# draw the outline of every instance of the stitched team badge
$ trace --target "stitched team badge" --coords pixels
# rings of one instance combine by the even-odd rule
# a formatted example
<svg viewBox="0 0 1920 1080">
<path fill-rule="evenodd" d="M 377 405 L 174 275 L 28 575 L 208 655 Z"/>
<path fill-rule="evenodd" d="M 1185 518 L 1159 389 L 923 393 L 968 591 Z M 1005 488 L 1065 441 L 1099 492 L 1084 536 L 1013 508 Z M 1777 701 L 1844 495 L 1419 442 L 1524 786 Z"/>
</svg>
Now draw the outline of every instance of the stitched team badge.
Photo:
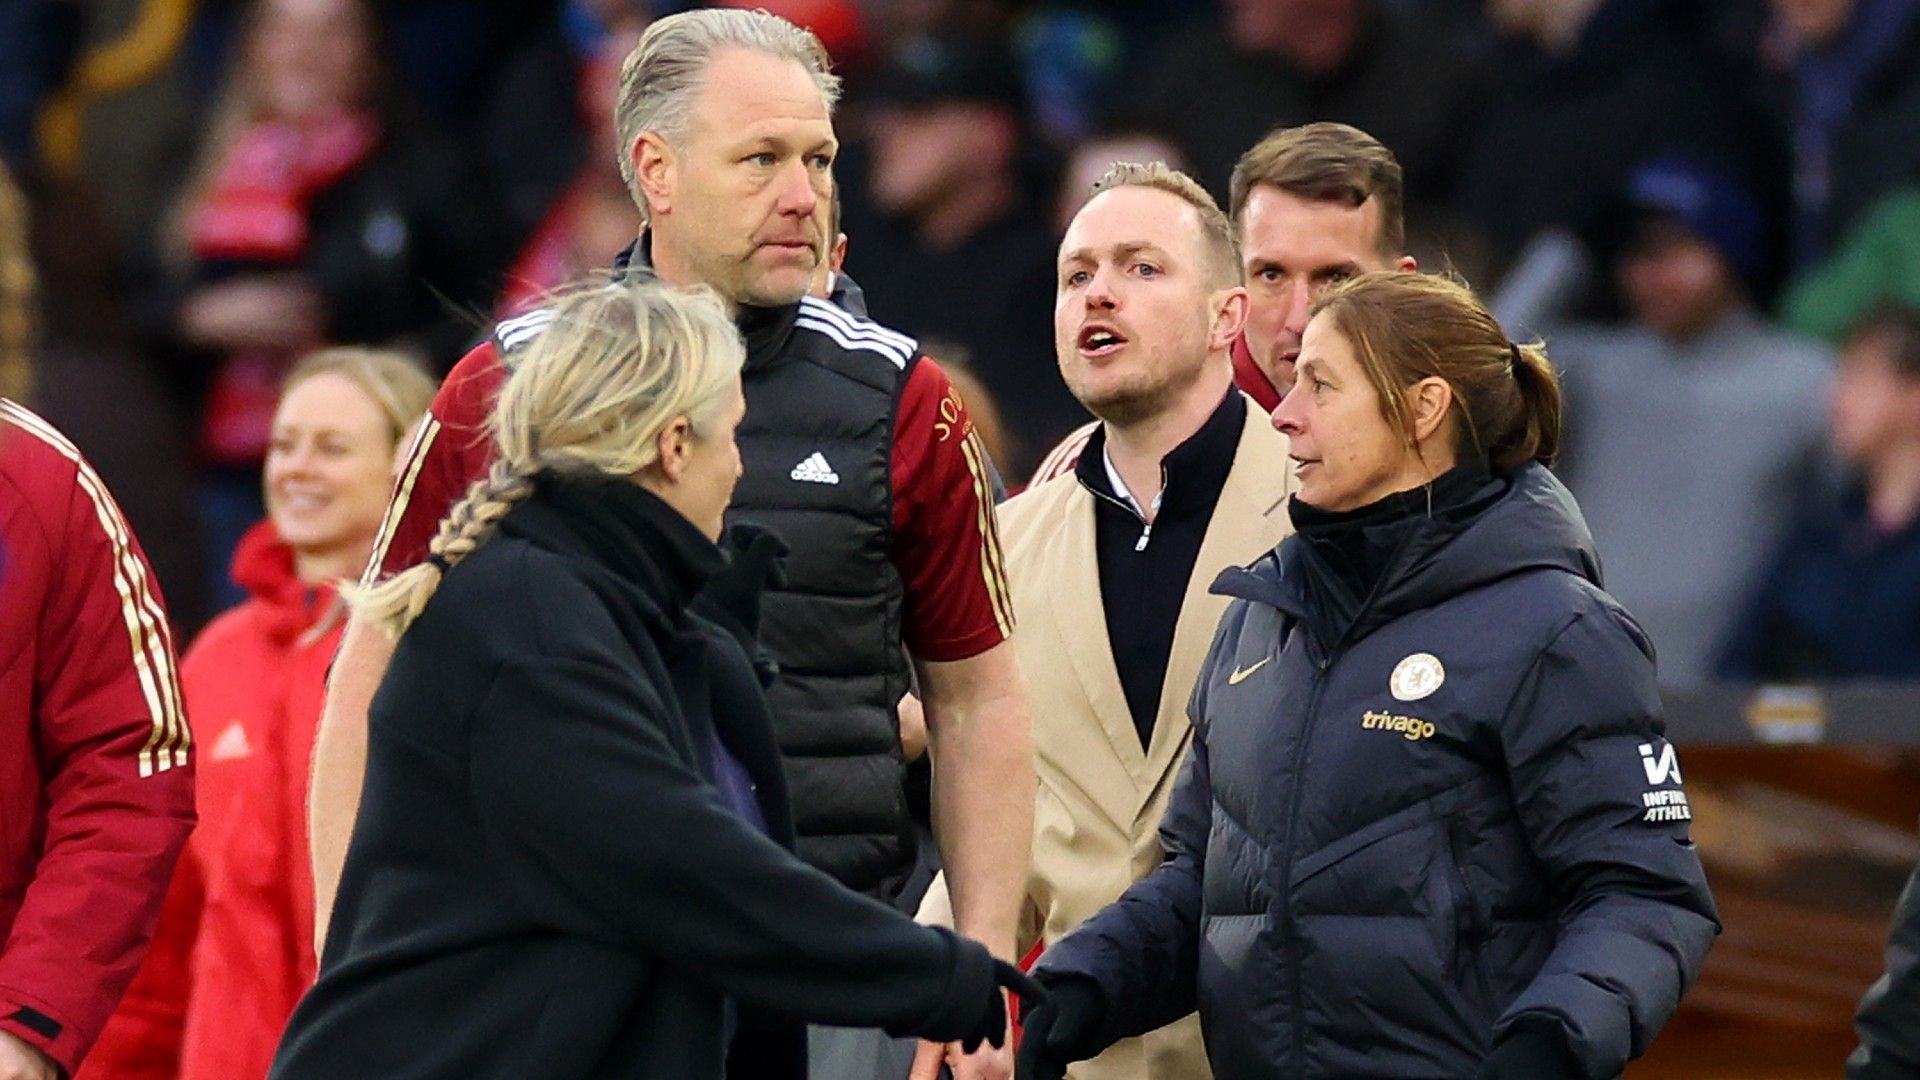
<svg viewBox="0 0 1920 1080">
<path fill-rule="evenodd" d="M 1399 701 L 1410 702 L 1424 699 L 1439 689 L 1445 680 L 1445 669 L 1439 660 L 1431 654 L 1423 652 L 1409 655 L 1397 664 L 1390 677 L 1389 688 L 1393 697 Z"/>
</svg>

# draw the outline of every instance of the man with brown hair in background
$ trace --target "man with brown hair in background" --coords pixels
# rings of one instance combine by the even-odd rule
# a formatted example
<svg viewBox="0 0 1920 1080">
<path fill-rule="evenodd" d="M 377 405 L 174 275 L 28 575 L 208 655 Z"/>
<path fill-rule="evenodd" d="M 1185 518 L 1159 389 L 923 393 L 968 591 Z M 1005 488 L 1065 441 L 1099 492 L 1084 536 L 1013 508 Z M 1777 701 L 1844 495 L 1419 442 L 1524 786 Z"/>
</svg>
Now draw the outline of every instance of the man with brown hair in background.
<svg viewBox="0 0 1920 1080">
<path fill-rule="evenodd" d="M 1391 151 L 1367 133 L 1345 124 L 1322 122 L 1275 130 L 1241 157 L 1231 177 L 1229 213 L 1237 238 L 1248 299 L 1246 328 L 1232 348 L 1234 383 L 1269 413 L 1292 384 L 1293 363 L 1313 300 L 1330 284 L 1365 271 L 1418 268 L 1405 251 L 1403 172 Z M 1098 423 L 1077 430 L 1045 457 L 1029 487 L 1071 470 Z"/>
</svg>

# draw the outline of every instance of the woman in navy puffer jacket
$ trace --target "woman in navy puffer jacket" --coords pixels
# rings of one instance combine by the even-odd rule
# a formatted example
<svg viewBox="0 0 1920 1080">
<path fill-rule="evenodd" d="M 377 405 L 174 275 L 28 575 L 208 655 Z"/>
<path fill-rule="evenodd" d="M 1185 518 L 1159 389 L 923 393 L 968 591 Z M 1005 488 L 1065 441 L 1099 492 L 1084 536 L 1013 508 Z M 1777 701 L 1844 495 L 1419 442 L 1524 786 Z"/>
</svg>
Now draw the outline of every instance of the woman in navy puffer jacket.
<svg viewBox="0 0 1920 1080">
<path fill-rule="evenodd" d="M 1362 276 L 1323 297 L 1305 333 L 1295 386 L 1273 415 L 1291 442 L 1302 485 L 1291 510 L 1298 533 L 1252 567 L 1224 572 L 1214 589 L 1233 597 L 1191 701 L 1194 747 L 1162 827 L 1166 862 L 1045 954 L 1037 969 L 1053 1000 L 1028 1018 L 1022 1077 L 1058 1078 L 1067 1064 L 1198 1009 L 1217 1077 L 1535 1080 L 1614 1077 L 1651 1042 L 1697 974 L 1719 923 L 1687 826 L 1689 811 L 1674 750 L 1663 738 L 1652 648 L 1634 620 L 1602 590 L 1591 540 L 1572 498 L 1544 467 L 1557 447 L 1561 398 L 1542 350 L 1514 345 L 1466 288 L 1438 277 L 1389 272 Z"/>
</svg>

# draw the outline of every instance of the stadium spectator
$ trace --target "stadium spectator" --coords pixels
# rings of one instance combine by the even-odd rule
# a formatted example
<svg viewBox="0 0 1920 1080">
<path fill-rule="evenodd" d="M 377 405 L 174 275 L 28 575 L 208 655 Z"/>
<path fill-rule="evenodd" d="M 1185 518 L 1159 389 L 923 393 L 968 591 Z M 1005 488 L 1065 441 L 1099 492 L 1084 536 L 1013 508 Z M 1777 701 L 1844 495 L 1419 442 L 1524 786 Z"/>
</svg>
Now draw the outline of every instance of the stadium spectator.
<svg viewBox="0 0 1920 1080">
<path fill-rule="evenodd" d="M 1174 169 L 1188 171 L 1187 155 L 1176 143 L 1156 133 L 1122 124 L 1078 142 L 1070 150 L 1062 170 L 1060 186 L 1055 197 L 1053 226 L 1055 234 L 1062 236 L 1085 203 L 1092 188 L 1111 167 L 1122 162 L 1148 163 L 1161 162 Z"/>
<path fill-rule="evenodd" d="M 335 585 L 364 568 L 380 525 L 400 443 L 426 410 L 435 386 L 412 362 L 398 355 L 340 347 L 309 356 L 288 376 L 274 421 L 264 478 L 268 518 L 246 533 L 234 558 L 233 575 L 251 598 L 213 621 L 187 651 L 180 668 L 183 703 L 203 724 L 204 745 L 198 772 L 199 826 L 179 864 L 153 948 L 79 1080 L 262 1080 L 287 1020 L 315 975 L 313 912 L 304 812 L 312 745 L 324 698 L 324 682 L 346 618 Z"/>
<path fill-rule="evenodd" d="M 1858 320 L 1881 302 L 1889 299 L 1920 306 L 1920 186 L 1908 186 L 1888 194 L 1863 216 L 1842 241 L 1824 260 L 1795 277 L 1781 300 L 1782 324 L 1793 331 L 1838 345 Z"/>
<path fill-rule="evenodd" d="M 607 154 L 590 154 L 575 178 L 544 214 L 508 270 L 496 314 L 507 319 L 537 308 L 545 294 L 591 271 L 606 267 L 631 241 L 643 223 L 614 161 Z M 597 148 L 613 145 L 620 64 L 637 43 L 647 24 L 646 16 L 621 4 L 607 4 L 605 31 L 593 41 L 578 73 L 579 108 L 590 145 Z"/>
<path fill-rule="evenodd" d="M 280 381 L 298 357 L 320 344 L 404 342 L 447 365 L 472 332 L 446 305 L 478 301 L 491 293 L 487 215 L 458 152 L 390 95 L 377 54 L 375 12 L 365 0 L 257 0 L 229 73 L 228 87 L 162 241 L 164 323 L 183 348 L 181 379 L 196 387 L 203 518 L 217 597 L 242 599 L 225 580 L 225 565 L 240 535 L 262 515 L 259 478 Z"/>
<path fill-rule="evenodd" d="M 1829 403 L 1832 448 L 1849 466 L 1844 480 L 1824 482 L 1802 497 L 1803 510 L 1756 580 L 1756 595 L 1736 626 L 1719 670 L 1722 677 L 1787 681 L 1841 677 L 1920 678 L 1920 309 L 1889 305 L 1861 320 L 1842 352 Z"/>
<path fill-rule="evenodd" d="M 997 39 L 946 34 L 912 41 L 868 88 L 872 122 L 869 197 L 878 216 L 871 221 L 850 218 L 848 232 L 857 239 L 847 266 L 864 287 L 871 314 L 916 336 L 964 345 L 971 366 L 1004 408 L 1017 453 L 1010 467 L 1023 476 L 1043 450 L 1085 416 L 1058 381 L 1047 349 L 1048 304 L 1053 278 L 1050 208 L 1023 183 L 1024 97 L 1016 57 Z"/>
<path fill-rule="evenodd" d="M 1462 138 L 1467 134 L 1483 67 L 1454 22 L 1409 5 L 1373 0 L 1226 0 L 1220 15 L 1177 37 L 1134 88 L 1133 109 L 1159 131 L 1190 149 L 1199 179 L 1217 195 L 1225 194 L 1232 170 L 1244 151 L 1277 126 L 1333 119 L 1363 128 L 1394 148 L 1404 165 L 1408 189 L 1418 198 L 1439 199 L 1450 189 Z"/>
<path fill-rule="evenodd" d="M 38 281 L 35 327 L 36 376 L 30 398 L 20 399 L 72 441 L 100 473 L 131 524 L 166 595 L 176 635 L 196 632 L 209 616 L 202 538 L 194 514 L 194 467 L 188 440 L 189 424 L 163 375 L 143 348 L 128 301 L 129 268 L 88 180 L 31 167 L 20 176 L 30 216 L 32 271 Z"/>
<path fill-rule="evenodd" d="M 1806 268 L 1821 259 L 1879 197 L 1898 185 L 1911 182 L 1920 170 L 1920 144 L 1913 136 L 1920 127 L 1920 0 L 1771 0 L 1777 26 L 1764 48 L 1773 71 L 1770 88 L 1778 121 L 1791 152 L 1793 265 Z"/>
<path fill-rule="evenodd" d="M 1497 51 L 1487 62 L 1493 76 L 1489 99 L 1463 144 L 1454 203 L 1484 230 L 1502 268 L 1540 231 L 1558 227 L 1574 231 L 1607 262 L 1614 252 L 1607 227 L 1608 211 L 1637 164 L 1674 152 L 1731 160 L 1742 183 L 1754 183 L 1756 147 L 1764 145 L 1764 122 L 1736 88 L 1741 85 L 1703 45 L 1691 21 L 1691 0 L 1486 0 L 1485 10 L 1503 36 Z"/>
<path fill-rule="evenodd" d="M 1623 324 L 1577 328 L 1549 336 L 1564 373 L 1569 408 L 1568 447 L 1562 474 L 1581 504 L 1604 562 L 1607 588 L 1636 615 L 1659 651 L 1661 677 L 1671 685 L 1690 686 L 1710 678 L 1716 653 L 1764 557 L 1780 540 L 1796 499 L 1811 487 L 1823 434 L 1819 412 L 1831 371 L 1826 350 L 1773 329 L 1752 305 L 1746 285 L 1763 250 L 1764 223 L 1754 199 L 1713 166 L 1668 158 L 1635 171 L 1626 197 L 1634 212 L 1614 271 L 1631 319 Z"/>
</svg>

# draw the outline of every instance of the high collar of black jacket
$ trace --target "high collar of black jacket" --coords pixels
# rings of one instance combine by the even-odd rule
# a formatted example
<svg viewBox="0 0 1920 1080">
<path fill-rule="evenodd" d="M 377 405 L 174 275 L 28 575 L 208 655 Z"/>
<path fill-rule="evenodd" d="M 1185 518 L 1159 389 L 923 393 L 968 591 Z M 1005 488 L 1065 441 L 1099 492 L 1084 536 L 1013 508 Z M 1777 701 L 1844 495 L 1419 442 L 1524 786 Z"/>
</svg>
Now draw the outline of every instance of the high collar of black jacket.
<svg viewBox="0 0 1920 1080">
<path fill-rule="evenodd" d="M 576 475 L 545 470 L 535 478 L 533 493 L 500 521 L 501 533 L 522 538 L 541 548 L 583 558 L 603 568 L 631 587 L 641 614 L 661 629 L 671 628 L 726 562 L 720 548 L 681 514 L 656 495 L 630 480 L 602 475 Z"/>
<path fill-rule="evenodd" d="M 1302 622 L 1324 653 L 1331 653 L 1400 615 L 1435 606 L 1454 596 L 1531 569 L 1555 567 L 1599 584 L 1599 564 L 1589 531 L 1571 494 L 1546 467 L 1532 463 L 1506 476 L 1488 471 L 1483 464 L 1468 464 L 1441 476 L 1430 486 L 1396 494 L 1354 511 L 1331 513 L 1292 503 L 1296 534 L 1248 568 L 1229 568 L 1214 581 L 1213 592 L 1267 604 Z"/>
<path fill-rule="evenodd" d="M 1210 518 L 1233 465 L 1246 417 L 1247 401 L 1239 391 L 1231 388 L 1197 431 L 1161 458 L 1162 488 L 1155 522 Z M 1107 429 L 1104 423 L 1094 427 L 1075 467 L 1077 480 L 1090 491 L 1118 501 L 1122 498 L 1109 478 L 1106 451 Z"/>
<path fill-rule="evenodd" d="M 745 370 L 755 371 L 770 367 L 782 359 L 795 328 L 800 305 L 796 303 L 769 307 L 742 305 L 736 311 L 735 320 L 746 345 Z M 612 269 L 617 278 L 639 275 L 656 276 L 650 260 L 650 233 L 645 233 L 616 256 Z M 836 290 L 837 295 L 859 297 L 858 302 L 864 309 L 864 298 L 856 283 L 840 274 L 841 280 Z"/>
</svg>

